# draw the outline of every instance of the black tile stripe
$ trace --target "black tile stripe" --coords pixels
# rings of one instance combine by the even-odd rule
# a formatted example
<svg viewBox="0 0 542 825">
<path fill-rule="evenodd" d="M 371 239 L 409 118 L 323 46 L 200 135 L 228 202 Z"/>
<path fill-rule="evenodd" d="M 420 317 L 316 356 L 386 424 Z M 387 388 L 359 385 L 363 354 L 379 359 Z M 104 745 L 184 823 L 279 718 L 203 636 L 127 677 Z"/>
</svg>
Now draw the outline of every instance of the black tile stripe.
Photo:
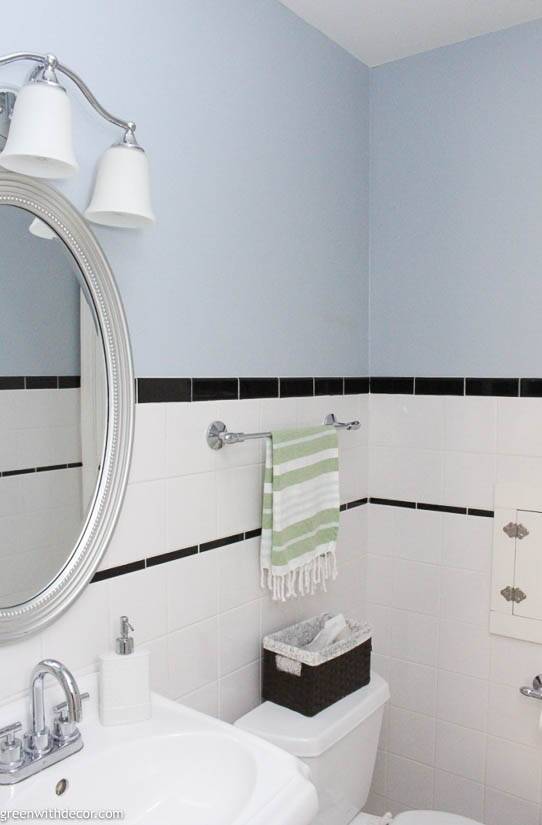
<svg viewBox="0 0 542 825">
<path fill-rule="evenodd" d="M 146 566 L 149 567 L 173 561 L 193 555 L 198 553 L 198 545 L 185 548 L 146 558 Z"/>
<path fill-rule="evenodd" d="M 378 394 L 414 394 L 414 377 L 370 377 L 370 392 Z"/>
<path fill-rule="evenodd" d="M 494 518 L 494 511 L 490 510 L 481 509 L 475 508 L 468 508 L 468 515 L 471 516 L 483 517 L 490 518 Z"/>
<path fill-rule="evenodd" d="M 95 573 L 91 580 L 91 584 L 97 582 L 145 569 L 145 560 L 140 560 L 130 563 L 102 570 Z"/>
<path fill-rule="evenodd" d="M 420 395 L 464 395 L 465 378 L 453 378 L 441 377 L 433 378 L 417 377 L 415 380 L 415 394 Z"/>
<path fill-rule="evenodd" d="M 79 388 L 81 384 L 80 376 L 58 376 L 58 383 L 59 389 L 70 388 Z"/>
<path fill-rule="evenodd" d="M 512 397 L 519 396 L 519 378 L 465 378 L 465 395 L 488 396 L 495 396 Z"/>
<path fill-rule="evenodd" d="M 25 381 L 24 377 L 0 377 L 0 390 L 5 390 L 24 389 L 25 385 Z"/>
<path fill-rule="evenodd" d="M 0 390 L 59 389 L 76 388 L 80 388 L 80 376 L 71 375 L 73 376 L 0 376 Z"/>
<path fill-rule="evenodd" d="M 542 379 L 538 378 L 520 378 L 520 396 L 525 397 L 542 397 Z"/>
<path fill-rule="evenodd" d="M 417 503 L 417 509 L 429 511 L 442 512 L 464 515 L 468 514 L 467 513 L 467 507 L 450 506 L 425 503 Z"/>
<path fill-rule="evenodd" d="M 241 533 L 232 535 L 196 545 L 138 560 L 127 564 L 109 568 L 96 572 L 91 581 L 92 583 L 142 570 L 146 568 L 170 562 L 190 556 L 228 546 L 257 537 L 261 535 L 261 527 Z M 368 503 L 366 498 L 342 504 L 340 510 L 342 511 Z"/>
<path fill-rule="evenodd" d="M 137 403 L 187 402 L 192 401 L 192 382 L 190 378 L 139 378 L 137 381 Z"/>
<path fill-rule="evenodd" d="M 136 394 L 138 403 L 182 401 L 225 400 L 289 397 L 308 397 L 316 395 L 387 394 L 460 396 L 464 395 L 542 397 L 542 378 L 479 378 L 447 377 L 397 377 L 376 376 L 372 377 L 321 377 L 277 378 L 273 377 L 209 378 L 136 378 Z M 25 377 L 0 377 L 0 389 L 24 389 Z M 59 387 L 79 386 L 80 380 L 74 376 L 62 376 L 58 378 Z M 33 379 L 39 383 L 43 379 L 39 378 Z"/>
<path fill-rule="evenodd" d="M 207 542 L 139 560 L 126 564 L 99 571 L 92 578 L 91 582 L 97 582 L 127 574 L 201 553 L 233 545 L 261 535 L 261 527 L 247 532 L 232 535 Z M 368 503 L 395 507 L 490 518 L 494 516 L 493 511 L 481 509 L 441 505 L 422 502 L 418 503 L 409 501 L 371 497 L 350 501 L 340 505 L 341 512 L 360 507 Z"/>
<path fill-rule="evenodd" d="M 239 393 L 241 399 L 276 398 L 279 394 L 279 382 L 278 378 L 239 378 Z"/>
<path fill-rule="evenodd" d="M 334 378 L 330 377 L 326 378 L 322 377 L 317 377 L 315 380 L 315 395 L 319 396 L 322 395 L 344 395 L 344 378 Z"/>
<path fill-rule="evenodd" d="M 237 400 L 239 397 L 239 378 L 192 378 L 192 401 Z"/>
<path fill-rule="evenodd" d="M 226 546 L 243 541 L 245 533 L 241 533 L 221 538 L 200 544 L 199 548 L 200 552 L 206 552 L 210 550 L 217 549 L 222 546 Z"/>
<path fill-rule="evenodd" d="M 367 504 L 368 502 L 368 498 L 363 498 L 361 499 L 352 501 L 347 504 L 346 507 L 348 510 L 362 506 Z"/>
<path fill-rule="evenodd" d="M 405 508 L 416 509 L 416 503 L 409 501 L 389 499 L 373 497 L 369 497 L 368 501 L 372 504 Z"/>
<path fill-rule="evenodd" d="M 490 518 L 494 517 L 494 511 L 483 509 L 444 505 L 422 502 L 417 502 L 371 497 L 367 500 L 372 504 L 383 505 L 393 507 L 405 508 L 446 513 L 461 515 L 466 515 L 484 517 Z"/>
<path fill-rule="evenodd" d="M 309 397 L 314 395 L 314 378 L 303 377 L 301 378 L 280 378 L 280 398 L 295 397 Z"/>
<path fill-rule="evenodd" d="M 74 462 L 74 463 L 44 466 L 29 468 L 24 468 L 12 470 L 0 471 L 0 477 L 8 477 L 33 473 L 47 472 L 67 469 L 78 468 L 83 466 L 82 462 Z"/>
</svg>

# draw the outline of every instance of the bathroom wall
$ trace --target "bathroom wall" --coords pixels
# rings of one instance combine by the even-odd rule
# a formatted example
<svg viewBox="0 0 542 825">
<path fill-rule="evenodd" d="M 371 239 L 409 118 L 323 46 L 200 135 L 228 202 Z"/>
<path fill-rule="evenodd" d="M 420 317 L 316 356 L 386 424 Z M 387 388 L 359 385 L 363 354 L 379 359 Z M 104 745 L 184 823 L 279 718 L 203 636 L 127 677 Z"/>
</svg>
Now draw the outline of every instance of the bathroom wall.
<svg viewBox="0 0 542 825">
<path fill-rule="evenodd" d="M 542 301 L 542 236 L 539 230 L 542 199 L 542 156 L 539 143 L 542 132 L 539 81 L 542 71 L 542 21 L 538 21 L 379 67 L 372 71 L 371 216 L 371 375 L 539 376 L 542 329 L 539 318 Z"/>
<path fill-rule="evenodd" d="M 367 394 L 354 394 L 197 402 L 141 403 L 137 404 L 134 454 L 126 498 L 116 533 L 93 582 L 70 610 L 42 633 L 25 642 L 1 647 L 0 703 L 27 687 L 31 666 L 43 656 L 55 656 L 79 673 L 96 667 L 97 654 L 110 649 L 118 632 L 118 617 L 127 612 L 135 626 L 137 642 L 151 649 L 153 687 L 163 694 L 230 721 L 259 704 L 261 635 L 325 609 L 340 608 L 361 619 L 365 615 L 363 582 L 365 578 L 367 469 Z M 214 452 L 205 443 L 205 431 L 212 419 L 223 418 L 231 428 L 248 431 L 313 423 L 332 410 L 343 419 L 361 419 L 362 429 L 340 434 L 341 496 L 343 507 L 338 558 L 339 575 L 324 594 L 285 603 L 274 603 L 260 587 L 259 546 L 263 442 L 248 442 Z"/>
<path fill-rule="evenodd" d="M 88 5 L 59 0 L 52 15 L 40 0 L 30 0 L 23 6 L 8 2 L 4 10 L 0 54 L 19 49 L 56 52 L 62 60 L 79 72 L 107 108 L 137 122 L 140 141 L 150 153 L 156 226 L 145 233 L 95 229 L 115 272 L 126 308 L 132 339 L 137 376 L 324 375 L 358 375 L 367 373 L 369 70 L 273 0 L 162 0 L 154 6 L 146 0 L 132 0 L 129 15 L 123 4 L 100 0 Z M 119 137 L 119 131 L 97 117 L 82 96 L 69 87 L 73 108 L 76 151 L 81 168 L 76 178 L 60 186 L 80 209 L 85 208 L 98 154 Z M 21 83 L 26 71 L 24 63 L 2 69 L 3 82 Z"/>
<path fill-rule="evenodd" d="M 0 291 L 0 328 L 2 332 L 2 345 L 0 349 L 0 376 L 80 375 L 79 312 L 80 289 L 75 274 L 75 264 L 61 243 L 38 238 L 28 231 L 34 217 L 24 210 L 4 205 L 0 209 L 0 250 L 2 265 L 2 279 Z"/>
<path fill-rule="evenodd" d="M 491 545 L 494 484 L 515 481 L 540 486 L 542 463 L 540 384 L 520 377 L 540 375 L 541 243 L 539 229 L 542 170 L 539 147 L 542 128 L 538 83 L 542 68 L 542 25 L 538 22 L 383 66 L 372 73 L 372 110 L 371 375 L 370 416 L 370 497 L 369 516 L 368 613 L 375 628 L 375 667 L 391 681 L 392 697 L 368 810 L 379 812 L 432 807 L 459 813 L 490 825 L 540 825 L 542 769 L 537 704 L 521 696 L 518 689 L 541 670 L 541 646 L 488 634 Z"/>
<path fill-rule="evenodd" d="M 370 394 L 370 494 L 374 503 L 369 506 L 369 547 L 367 585 L 368 615 L 375 629 L 375 668 L 390 681 L 392 699 L 382 740 L 377 772 L 368 809 L 376 813 L 433 807 L 457 813 L 491 825 L 539 825 L 542 771 L 537 703 L 520 696 L 518 688 L 540 671 L 542 653 L 539 645 L 488 634 L 494 483 L 519 481 L 539 487 L 542 476 L 541 398 L 449 395 L 419 395 L 390 392 Z"/>
</svg>

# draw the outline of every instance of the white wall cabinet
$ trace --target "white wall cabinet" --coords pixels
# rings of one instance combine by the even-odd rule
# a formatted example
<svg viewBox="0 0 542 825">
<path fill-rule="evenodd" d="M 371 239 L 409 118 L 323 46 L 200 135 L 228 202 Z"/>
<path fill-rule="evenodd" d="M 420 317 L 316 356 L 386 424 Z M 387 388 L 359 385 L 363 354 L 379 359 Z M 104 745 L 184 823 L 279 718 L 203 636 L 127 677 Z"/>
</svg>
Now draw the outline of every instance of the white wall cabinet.
<svg viewBox="0 0 542 825">
<path fill-rule="evenodd" d="M 521 485 L 497 485 L 495 499 L 490 629 L 494 633 L 542 643 L 542 489 L 525 488 Z"/>
</svg>

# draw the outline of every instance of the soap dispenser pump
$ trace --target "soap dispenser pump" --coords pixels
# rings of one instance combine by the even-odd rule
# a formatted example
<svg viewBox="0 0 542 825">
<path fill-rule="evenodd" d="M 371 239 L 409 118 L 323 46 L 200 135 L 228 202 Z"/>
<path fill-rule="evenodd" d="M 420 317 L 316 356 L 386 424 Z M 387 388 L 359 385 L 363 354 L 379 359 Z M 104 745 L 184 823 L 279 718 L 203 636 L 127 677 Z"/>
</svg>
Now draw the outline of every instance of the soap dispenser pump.
<svg viewBox="0 0 542 825">
<path fill-rule="evenodd" d="M 103 654 L 100 658 L 100 718 L 103 725 L 115 725 L 142 721 L 151 718 L 150 680 L 150 652 L 143 649 L 134 650 L 134 637 L 130 634 L 134 629 L 127 616 L 123 615 L 120 619 L 120 633 L 115 642 L 115 652 Z"/>
<path fill-rule="evenodd" d="M 116 640 L 116 652 L 120 655 L 131 655 L 134 651 L 134 637 L 129 635 L 129 631 L 135 632 L 133 626 L 131 625 L 127 616 L 120 616 L 120 623 L 121 635 Z"/>
</svg>

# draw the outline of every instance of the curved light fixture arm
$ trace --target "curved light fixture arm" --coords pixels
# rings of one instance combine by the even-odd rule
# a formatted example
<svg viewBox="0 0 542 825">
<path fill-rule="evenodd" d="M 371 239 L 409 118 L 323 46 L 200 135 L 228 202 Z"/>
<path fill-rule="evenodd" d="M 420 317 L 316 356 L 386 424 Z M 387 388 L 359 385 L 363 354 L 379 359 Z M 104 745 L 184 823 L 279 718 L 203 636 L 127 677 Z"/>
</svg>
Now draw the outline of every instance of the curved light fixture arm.
<svg viewBox="0 0 542 825">
<path fill-rule="evenodd" d="M 136 127 L 135 123 L 131 121 L 126 121 L 112 114 L 102 106 L 86 84 L 75 72 L 65 65 L 61 63 L 52 55 L 45 55 L 37 53 L 22 52 L 0 56 L 0 65 L 6 65 L 10 63 L 21 61 L 32 61 L 39 64 L 40 68 L 49 66 L 53 69 L 67 76 L 79 89 L 92 106 L 104 119 L 130 133 L 132 138 Z"/>
</svg>

